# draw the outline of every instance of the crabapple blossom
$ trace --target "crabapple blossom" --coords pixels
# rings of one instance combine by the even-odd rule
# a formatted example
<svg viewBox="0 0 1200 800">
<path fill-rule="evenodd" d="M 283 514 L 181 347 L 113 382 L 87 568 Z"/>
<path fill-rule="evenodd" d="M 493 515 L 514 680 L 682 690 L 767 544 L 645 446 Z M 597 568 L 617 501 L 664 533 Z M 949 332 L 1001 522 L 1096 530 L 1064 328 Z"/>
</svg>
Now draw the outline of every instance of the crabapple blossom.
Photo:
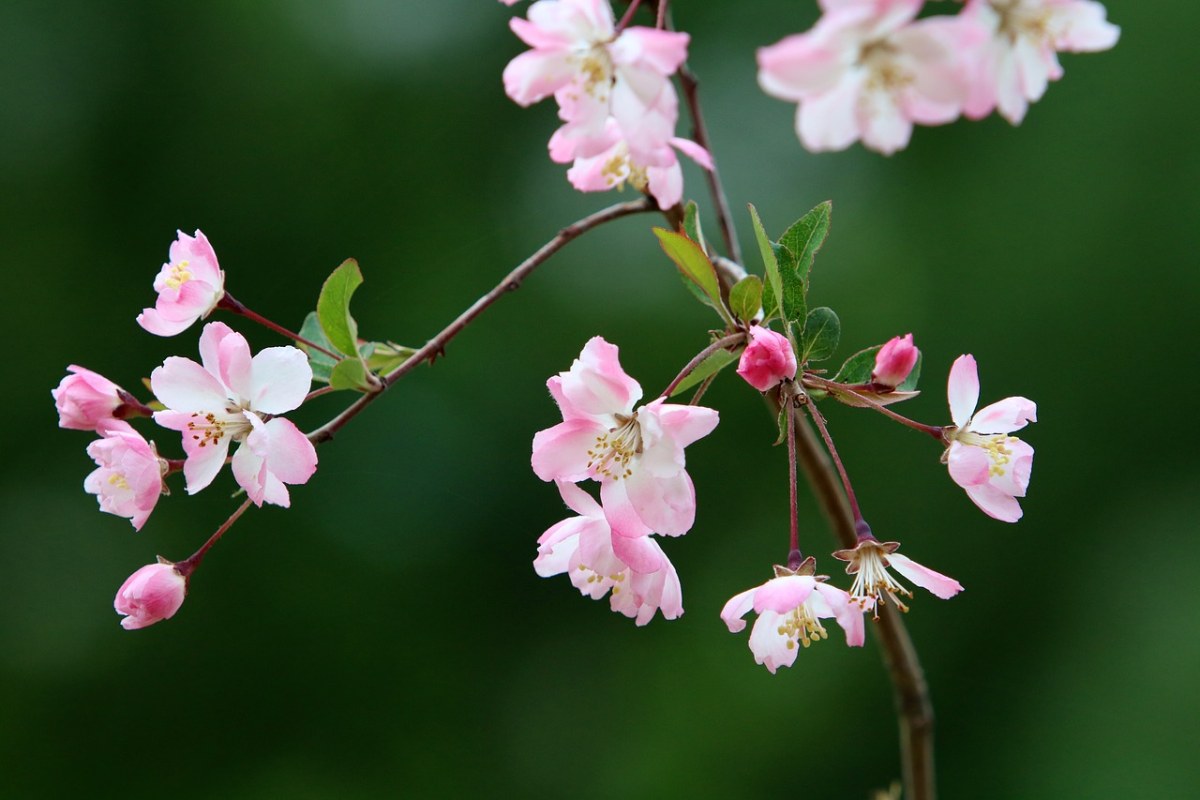
<svg viewBox="0 0 1200 800">
<path fill-rule="evenodd" d="M 137 318 L 138 324 L 151 333 L 161 336 L 173 336 L 183 331 L 199 319 L 207 317 L 224 296 L 224 273 L 220 270 L 215 253 L 205 235 L 197 229 L 194 237 L 178 231 L 177 239 L 170 245 L 168 262 L 164 264 L 153 285 L 158 295 L 155 307 L 145 309 Z"/>
<path fill-rule="evenodd" d="M 764 392 L 774 387 L 784 380 L 789 380 L 795 377 L 797 370 L 797 363 L 794 351 L 788 338 L 764 326 L 754 326 L 749 329 L 751 341 L 742 352 L 736 372 L 758 391 Z"/>
<path fill-rule="evenodd" d="M 883 345 L 876 355 L 875 363 L 870 382 L 879 386 L 890 387 L 894 389 L 906 380 L 916 364 L 919 357 L 919 351 L 913 344 L 913 335 L 909 333 L 902 337 L 896 336 Z"/>
<path fill-rule="evenodd" d="M 888 566 L 916 585 L 926 589 L 941 599 L 949 599 L 964 588 L 954 579 L 930 569 L 896 552 L 900 546 L 897 542 L 880 542 L 872 538 L 862 538 L 855 548 L 836 551 L 832 556 L 847 563 L 846 572 L 856 577 L 849 594 L 863 608 L 872 607 L 876 609 L 888 598 L 902 611 L 908 611 L 907 607 L 897 595 L 912 597 L 912 593 L 888 573 Z"/>
<path fill-rule="evenodd" d="M 797 654 L 797 642 L 806 647 L 829 636 L 820 619 L 833 617 L 843 629 L 849 646 L 862 646 L 865 636 L 862 608 L 844 591 L 825 583 L 826 577 L 812 575 L 812 562 L 809 558 L 797 571 L 775 565 L 776 577 L 761 585 L 735 595 L 723 607 L 720 616 L 732 633 L 740 632 L 747 625 L 743 617 L 752 607 L 758 615 L 748 642 L 757 662 L 774 674 L 779 666 L 792 666 Z"/>
<path fill-rule="evenodd" d="M 124 390 L 103 376 L 79 366 L 72 365 L 67 368 L 69 373 L 52 392 L 59 416 L 59 426 L 68 429 L 96 431 L 104 424 L 117 420 L 115 415 L 124 402 L 122 395 Z"/>
<path fill-rule="evenodd" d="M 182 432 L 186 458 L 184 470 L 189 495 L 209 485 L 224 463 L 232 441 L 241 443 L 231 462 L 234 478 L 258 507 L 265 502 L 287 507 L 291 502 L 285 484 L 304 484 L 315 471 L 317 462 L 314 446 L 294 424 L 277 416 L 300 406 L 310 387 L 313 375 L 306 354 L 291 346 L 266 348 L 252 358 L 246 339 L 220 322 L 206 324 L 200 339 L 201 364 L 182 357 L 170 357 L 151 374 L 151 389 L 168 410 L 154 413 L 154 420 L 165 428 Z"/>
<path fill-rule="evenodd" d="M 168 468 L 166 462 L 158 456 L 153 443 L 148 442 L 127 423 L 113 420 L 100 428 L 102 438 L 91 443 L 86 452 L 97 463 L 97 469 L 88 475 L 83 484 L 86 492 L 96 495 L 102 511 L 129 519 L 135 530 L 141 529 L 164 491 L 163 476 Z"/>
<path fill-rule="evenodd" d="M 1023 397 L 1010 397 L 975 411 L 979 395 L 979 384 L 976 362 L 972 355 L 962 355 L 952 364 L 948 384 L 948 397 L 953 425 L 943 430 L 948 446 L 942 458 L 953 480 L 965 490 L 972 501 L 989 516 L 1007 522 L 1016 522 L 1023 514 L 1016 498 L 1024 497 L 1029 482 L 1034 451 L 1030 445 L 1009 434 L 1036 420 L 1036 404 Z"/>
<path fill-rule="evenodd" d="M 790 36 L 758 51 L 759 82 L 764 91 L 777 98 L 797 102 L 796 131 L 803 145 L 811 151 L 842 150 L 861 138 L 864 145 L 888 155 L 908 145 L 914 123 L 930 125 L 948 123 L 959 116 L 968 91 L 959 60 L 964 38 L 972 32 L 952 18 L 936 17 L 913 22 L 925 0 L 822 0 L 823 15 L 811 31 Z"/>
<path fill-rule="evenodd" d="M 121 622 L 122 627 L 128 630 L 140 629 L 172 617 L 182 605 L 187 591 L 187 580 L 171 562 L 161 562 L 140 567 L 122 585 L 115 596 L 114 607 L 118 614 L 125 615 Z"/>
<path fill-rule="evenodd" d="M 633 514 L 623 513 L 623 509 L 605 509 L 576 484 L 560 481 L 557 485 L 564 502 L 579 515 L 554 524 L 538 539 L 538 555 L 534 562 L 535 571 L 543 577 L 566 573 L 574 586 L 583 594 L 598 600 L 611 591 L 610 606 L 614 610 L 636 619 L 638 626 L 645 625 L 659 609 L 667 620 L 682 615 L 681 592 L 677 574 L 658 544 L 650 538 L 651 531 Z"/>
<path fill-rule="evenodd" d="M 1013 125 L 1021 123 L 1030 103 L 1041 99 L 1050 81 L 1059 80 L 1064 73 L 1055 53 L 1060 51 L 1083 52 L 1104 50 L 1115 46 L 1121 29 L 1107 21 L 1104 5 L 1090 0 L 969 0 L 960 17 L 978 30 L 976 46 L 971 49 L 973 79 L 964 110 L 965 115 L 976 120 L 996 110 Z"/>
<path fill-rule="evenodd" d="M 601 482 L 601 499 L 606 510 L 630 506 L 642 523 L 655 532 L 672 536 L 686 534 L 695 520 L 695 491 L 685 468 L 684 448 L 715 429 L 719 414 L 710 408 L 665 403 L 663 397 L 634 409 L 643 392 L 640 385 L 620 368 L 617 347 L 598 336 L 589 340 L 569 370 L 549 379 L 547 384 L 562 413 L 563 422 L 534 435 L 531 464 L 540 479 L 576 482 L 591 478 Z"/>
</svg>

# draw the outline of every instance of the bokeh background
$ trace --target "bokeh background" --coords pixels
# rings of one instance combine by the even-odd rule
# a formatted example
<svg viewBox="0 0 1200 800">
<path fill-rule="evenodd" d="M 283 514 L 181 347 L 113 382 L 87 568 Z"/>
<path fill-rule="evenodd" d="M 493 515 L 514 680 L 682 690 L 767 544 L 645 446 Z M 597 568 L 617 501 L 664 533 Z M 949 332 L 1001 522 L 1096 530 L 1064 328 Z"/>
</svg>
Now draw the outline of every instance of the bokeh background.
<svg viewBox="0 0 1200 800">
<path fill-rule="evenodd" d="M 5 797 L 352 798 L 382 797 L 864 797 L 899 774 L 891 696 L 874 641 L 853 652 L 833 638 L 772 677 L 716 618 L 727 596 L 762 581 L 786 550 L 785 455 L 756 396 L 729 373 L 708 394 L 723 424 L 688 453 L 701 507 L 695 530 L 665 544 L 683 579 L 687 615 L 641 628 L 531 570 L 535 537 L 565 514 L 556 492 L 528 470 L 530 436 L 557 418 L 543 385 L 597 332 L 621 346 L 624 366 L 654 392 L 705 342 L 708 313 L 686 294 L 649 232 L 654 217 L 628 218 L 574 243 L 453 343 L 445 359 L 408 377 L 328 446 L 314 481 L 293 490 L 294 508 L 251 511 L 210 555 L 176 619 L 135 634 L 120 629 L 110 601 L 125 576 L 157 555 L 185 558 L 233 509 L 229 475 L 195 498 L 177 488 L 138 535 L 82 492 L 87 434 L 57 430 L 49 391 L 75 362 L 133 388 L 168 354 L 194 355 L 197 329 L 164 341 L 134 325 L 177 227 L 209 234 L 237 298 L 279 321 L 299 325 L 329 270 L 353 255 L 367 278 L 354 304 L 364 334 L 419 345 L 561 226 L 618 198 L 574 193 L 543 149 L 556 121 L 550 104 L 522 111 L 503 96 L 499 72 L 522 47 L 505 25 L 512 12 L 493 0 L 268 0 L 195 3 L 6 0 L 0 7 L 0 238 L 4 252 L 5 434 L 0 526 L 0 794 Z M 865 412 L 830 408 L 831 424 L 875 530 L 968 587 L 950 603 L 920 595 L 908 617 L 937 706 L 940 783 L 945 798 L 1195 797 L 1200 648 L 1191 588 L 1200 559 L 1195 448 L 1197 245 L 1196 5 L 1115 0 L 1106 5 L 1124 35 L 1112 53 L 1063 57 L 1067 74 L 1016 130 L 998 118 L 919 131 L 903 154 L 805 154 L 791 133 L 792 108 L 756 90 L 753 49 L 810 26 L 813 2 L 676 2 L 676 23 L 693 34 L 692 59 L 743 243 L 754 249 L 744 204 L 754 201 L 774 234 L 820 200 L 834 199 L 833 233 L 817 262 L 812 301 L 837 308 L 845 326 L 841 355 L 911 330 L 925 354 L 925 391 L 906 410 L 926 422 L 945 421 L 944 374 L 958 353 L 976 354 L 986 402 L 1019 393 L 1038 400 L 1037 461 L 1024 521 L 1011 527 L 984 517 L 949 480 L 933 443 Z M 834 545 L 811 500 L 802 507 L 805 549 L 825 553 Z M 338 394 L 295 415 L 315 427 L 350 399 Z M 281 342 L 237 321 L 256 348 Z M 688 191 L 707 208 L 698 172 L 688 171 Z"/>
</svg>

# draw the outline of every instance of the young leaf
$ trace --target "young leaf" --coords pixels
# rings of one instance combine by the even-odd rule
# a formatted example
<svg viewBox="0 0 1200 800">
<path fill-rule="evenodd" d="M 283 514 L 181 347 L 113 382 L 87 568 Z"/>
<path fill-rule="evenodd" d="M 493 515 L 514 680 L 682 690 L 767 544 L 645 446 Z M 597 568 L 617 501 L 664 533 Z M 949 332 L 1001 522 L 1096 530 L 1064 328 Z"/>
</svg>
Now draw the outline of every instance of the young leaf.
<svg viewBox="0 0 1200 800">
<path fill-rule="evenodd" d="M 909 392 L 916 391 L 920 376 L 922 366 L 923 356 L 918 350 L 917 360 L 908 376 L 897 388 L 897 392 Z"/>
<path fill-rule="evenodd" d="M 794 263 L 794 257 L 785 245 L 773 243 L 778 263 L 783 266 L 780 270 L 783 289 L 783 302 L 782 315 L 785 320 L 791 323 L 799 323 L 804 320 L 807 312 L 806 305 L 806 287 L 795 271 L 786 265 Z"/>
<path fill-rule="evenodd" d="M 338 390 L 349 389 L 365 392 L 371 391 L 375 388 L 372 383 L 373 378 L 368 374 L 366 367 L 362 361 L 356 358 L 346 358 L 336 364 L 332 370 L 329 381 L 331 387 Z"/>
<path fill-rule="evenodd" d="M 410 358 L 415 353 L 416 349 L 392 343 L 372 342 L 360 346 L 360 352 L 369 370 L 381 374 L 385 374 L 398 367 Z"/>
<path fill-rule="evenodd" d="M 765 315 L 764 323 L 777 313 L 782 314 L 782 310 L 778 308 L 779 299 L 784 296 L 782 280 L 775 251 L 764 229 L 755 206 L 749 205 L 756 238 L 765 267 L 764 311 Z"/>
<path fill-rule="evenodd" d="M 729 297 L 731 310 L 737 318 L 747 323 L 754 319 L 762 306 L 763 286 L 761 279 L 755 275 L 748 275 L 740 280 L 730 291 Z"/>
<path fill-rule="evenodd" d="M 708 253 L 708 248 L 703 233 L 700 220 L 698 214 L 698 207 L 695 201 L 688 201 L 685 207 L 683 230 L 688 237 L 700 245 L 701 249 Z"/>
<path fill-rule="evenodd" d="M 717 350 L 705 359 L 677 385 L 670 396 L 674 396 L 698 384 L 707 378 L 723 369 L 738 359 L 738 354 L 724 350 Z"/>
<path fill-rule="evenodd" d="M 840 338 L 840 322 L 835 312 L 827 307 L 818 307 L 808 313 L 801 341 L 801 363 L 827 359 L 836 351 Z"/>
<path fill-rule="evenodd" d="M 654 228 L 653 230 L 665 252 L 677 266 L 682 274 L 702 291 L 707 303 L 717 309 L 725 318 L 726 314 L 721 300 L 719 284 L 715 270 L 710 260 L 697 243 L 684 235 L 661 228 Z"/>
<path fill-rule="evenodd" d="M 357 356 L 357 325 L 349 311 L 350 298 L 363 280 L 356 260 L 348 259 L 337 268 L 324 283 L 317 304 L 317 316 L 328 341 L 340 352 L 349 356 Z"/>
<path fill-rule="evenodd" d="M 309 362 L 313 372 L 313 377 L 315 381 L 328 383 L 331 371 L 337 362 L 327 354 L 313 349 L 302 343 L 297 342 L 297 346 L 308 355 Z M 304 321 L 298 333 L 305 339 L 329 350 L 334 349 L 322 329 L 316 312 L 309 312 Z"/>
<path fill-rule="evenodd" d="M 829 231 L 832 205 L 830 201 L 826 201 L 811 210 L 788 228 L 781 238 L 780 243 L 784 245 L 792 256 L 791 269 L 803 284 L 806 292 L 808 287 L 810 271 L 816 254 L 822 245 Z"/>
<path fill-rule="evenodd" d="M 835 382 L 854 385 L 859 384 L 864 384 L 870 381 L 875 364 L 876 356 L 882 345 L 876 345 L 859 351 L 848 358 L 839 369 L 833 379 Z"/>
</svg>

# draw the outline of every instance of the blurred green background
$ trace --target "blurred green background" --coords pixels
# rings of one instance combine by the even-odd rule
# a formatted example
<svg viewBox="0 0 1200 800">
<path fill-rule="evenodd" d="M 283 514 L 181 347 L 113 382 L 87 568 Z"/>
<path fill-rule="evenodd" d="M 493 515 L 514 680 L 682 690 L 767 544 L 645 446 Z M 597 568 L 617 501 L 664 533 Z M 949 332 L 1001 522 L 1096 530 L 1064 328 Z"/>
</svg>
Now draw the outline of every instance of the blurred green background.
<svg viewBox="0 0 1200 800">
<path fill-rule="evenodd" d="M 574 193 L 543 149 L 556 121 L 550 104 L 523 111 L 504 97 L 499 73 L 520 48 L 497 1 L 4 2 L 0 7 L 0 161 L 8 408 L 0 519 L 0 789 L 2 797 L 348 798 L 394 796 L 862 798 L 899 774 L 891 696 L 874 641 L 853 652 L 833 638 L 772 677 L 716 618 L 726 597 L 760 582 L 786 553 L 785 455 L 755 394 L 729 373 L 708 394 L 723 424 L 688 453 L 701 511 L 689 536 L 664 543 L 684 582 L 686 616 L 642 628 L 531 570 L 537 535 L 566 514 L 556 492 L 528 470 L 530 436 L 558 419 L 543 385 L 597 332 L 620 346 L 625 368 L 655 392 L 705 343 L 706 312 L 685 293 L 649 232 L 653 216 L 626 219 L 574 243 L 451 345 L 445 359 L 408 377 L 321 452 L 315 480 L 292 491 L 293 509 L 251 511 L 210 555 L 176 619 L 135 634 L 120 629 L 110 601 L 125 576 L 157 555 L 187 557 L 233 508 L 229 473 L 196 498 L 176 488 L 139 535 L 81 491 L 88 434 L 57 430 L 49 391 L 74 362 L 132 388 L 169 354 L 195 355 L 196 328 L 170 341 L 146 335 L 133 323 L 177 228 L 209 234 L 235 296 L 268 316 L 298 325 L 330 269 L 353 255 L 367 278 L 354 304 L 364 335 L 420 344 L 564 224 L 619 198 Z M 917 131 L 910 149 L 890 159 L 861 150 L 813 157 L 792 134 L 792 108 L 757 91 L 753 50 L 812 23 L 815 3 L 783 0 L 730 3 L 676 1 L 676 24 L 693 34 L 692 60 L 744 245 L 753 246 L 744 204 L 754 201 L 774 234 L 820 200 L 835 200 L 833 232 L 817 263 L 812 300 L 840 311 L 844 354 L 910 330 L 925 353 L 925 392 L 906 409 L 928 423 L 945 421 L 944 375 L 956 355 L 977 355 L 985 402 L 1020 393 L 1038 401 L 1040 421 L 1025 436 L 1038 450 L 1025 519 L 1013 527 L 985 518 L 948 479 L 933 443 L 863 411 L 829 408 L 831 424 L 875 531 L 968 587 L 953 603 L 919 595 L 907 620 L 924 660 L 938 715 L 940 785 L 945 798 L 1195 797 L 1200 641 L 1187 590 L 1199 560 L 1195 432 L 1186 406 L 1196 394 L 1197 198 L 1195 4 L 1108 2 L 1123 37 L 1112 53 L 1063 57 L 1067 73 L 1017 130 L 997 118 Z M 809 498 L 802 507 L 804 548 L 827 553 L 834 544 Z M 294 416 L 315 427 L 350 399 L 337 394 Z M 699 173 L 687 171 L 688 193 L 706 205 Z M 258 348 L 279 340 L 235 321 Z"/>
</svg>

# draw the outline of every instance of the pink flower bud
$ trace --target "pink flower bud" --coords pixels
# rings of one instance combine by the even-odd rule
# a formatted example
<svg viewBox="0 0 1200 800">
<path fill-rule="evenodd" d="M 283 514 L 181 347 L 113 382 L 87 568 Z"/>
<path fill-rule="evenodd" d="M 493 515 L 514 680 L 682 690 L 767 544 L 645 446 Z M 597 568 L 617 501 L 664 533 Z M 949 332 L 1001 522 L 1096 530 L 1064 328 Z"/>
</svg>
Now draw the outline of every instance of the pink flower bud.
<svg viewBox="0 0 1200 800">
<path fill-rule="evenodd" d="M 870 382 L 894 388 L 902 384 L 912 371 L 919 356 L 919 351 L 913 344 L 913 334 L 909 333 L 902 337 L 896 336 L 881 347 L 876 356 L 875 365 Z"/>
<path fill-rule="evenodd" d="M 765 327 L 755 326 L 750 329 L 751 342 L 742 353 L 736 372 L 761 393 L 779 384 L 782 380 L 794 378 L 797 370 L 796 358 L 789 341 L 786 337 Z"/>
<path fill-rule="evenodd" d="M 182 605 L 187 592 L 187 581 L 172 563 L 157 563 L 141 567 L 127 579 L 118 591 L 114 601 L 114 608 L 119 614 L 126 615 L 120 624 L 127 630 L 140 629 L 173 616 Z"/>
<path fill-rule="evenodd" d="M 69 373 L 52 392 L 59 416 L 59 427 L 80 430 L 97 430 L 102 424 L 113 420 L 116 409 L 121 406 L 120 387 L 99 374 L 78 366 L 72 365 L 67 368 Z"/>
</svg>

